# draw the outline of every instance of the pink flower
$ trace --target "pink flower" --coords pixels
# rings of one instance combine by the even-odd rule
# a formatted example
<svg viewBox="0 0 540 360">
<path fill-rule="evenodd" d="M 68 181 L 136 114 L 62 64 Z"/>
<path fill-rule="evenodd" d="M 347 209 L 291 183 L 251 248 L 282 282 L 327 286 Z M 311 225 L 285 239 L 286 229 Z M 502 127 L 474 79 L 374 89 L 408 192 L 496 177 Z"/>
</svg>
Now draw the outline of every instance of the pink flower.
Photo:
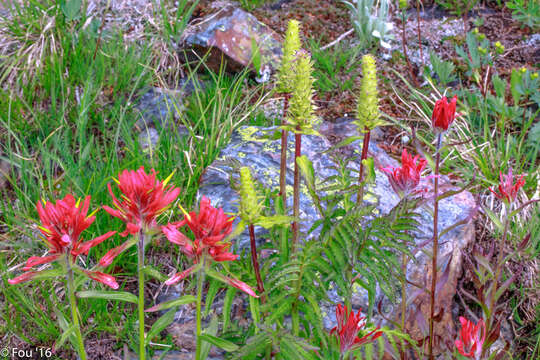
<svg viewBox="0 0 540 360">
<path fill-rule="evenodd" d="M 521 175 L 515 184 L 513 177 L 512 170 L 510 167 L 508 175 L 504 175 L 500 171 L 500 183 L 498 187 L 498 192 L 496 192 L 491 188 L 488 189 L 499 199 L 510 203 L 514 201 L 520 188 L 525 184 L 524 175 Z"/>
<path fill-rule="evenodd" d="M 361 317 L 361 309 L 355 314 L 353 311 L 349 312 L 348 307 L 338 304 L 336 308 L 336 312 L 337 326 L 332 329 L 330 333 L 331 334 L 335 333 L 339 340 L 341 353 L 343 354 L 362 345 L 373 341 L 383 334 L 378 327 L 360 338 L 358 335 L 359 331 L 365 326 L 365 317 Z"/>
<path fill-rule="evenodd" d="M 82 201 L 76 201 L 72 195 L 68 194 L 62 199 L 56 201 L 56 204 L 52 202 L 38 202 L 36 208 L 42 224 L 38 227 L 43 236 L 43 239 L 49 249 L 49 255 L 41 257 L 32 256 L 27 261 L 23 269 L 26 273 L 10 280 L 10 284 L 14 284 L 30 280 L 39 273 L 31 270 L 40 265 L 54 262 L 66 256 L 71 256 L 70 261 L 75 262 L 78 255 L 82 254 L 87 255 L 89 250 L 102 242 L 116 233 L 115 231 L 108 232 L 89 241 L 84 242 L 81 236 L 82 232 L 88 228 L 95 220 L 95 217 L 92 213 L 89 217 L 88 213 L 90 202 L 90 196 L 88 196 Z M 97 281 L 104 282 L 97 279 Z"/>
<path fill-rule="evenodd" d="M 387 176 L 391 185 L 395 192 L 403 196 L 416 192 L 416 189 L 420 181 L 420 175 L 427 163 L 425 159 L 419 159 L 419 154 L 414 157 L 408 154 L 405 148 L 402 153 L 402 168 L 392 168 L 390 167 L 381 169 Z"/>
<path fill-rule="evenodd" d="M 454 96 L 450 102 L 448 102 L 446 96 L 436 102 L 433 112 L 432 117 L 432 126 L 438 131 L 446 131 L 455 119 L 455 114 L 456 108 L 457 96 Z"/>
<path fill-rule="evenodd" d="M 119 174 L 117 183 L 119 188 L 122 193 L 122 201 L 118 200 L 112 191 L 110 184 L 108 184 L 109 191 L 113 199 L 114 209 L 107 206 L 103 206 L 104 210 L 113 216 L 119 218 L 126 223 L 126 230 L 120 235 L 136 234 L 140 229 L 157 228 L 155 221 L 156 217 L 165 211 L 170 204 L 179 196 L 180 189 L 170 185 L 167 187 L 167 181 L 161 182 L 156 179 L 156 173 L 153 168 L 150 174 L 147 174 L 142 166 L 136 171 L 131 171 L 125 170 Z"/>
<path fill-rule="evenodd" d="M 464 317 L 460 317 L 459 320 L 461 324 L 460 339 L 455 341 L 455 345 L 461 355 L 479 360 L 481 357 L 483 344 L 486 336 L 486 331 L 484 322 L 481 319 L 476 325 Z"/>
</svg>

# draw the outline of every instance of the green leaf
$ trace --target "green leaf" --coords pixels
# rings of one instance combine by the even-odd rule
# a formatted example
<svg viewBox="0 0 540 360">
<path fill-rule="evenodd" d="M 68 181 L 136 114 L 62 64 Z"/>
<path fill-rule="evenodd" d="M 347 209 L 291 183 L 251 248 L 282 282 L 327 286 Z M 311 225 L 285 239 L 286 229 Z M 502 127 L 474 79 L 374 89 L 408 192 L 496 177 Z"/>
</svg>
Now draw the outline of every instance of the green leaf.
<svg viewBox="0 0 540 360">
<path fill-rule="evenodd" d="M 256 299 L 250 296 L 249 297 L 249 303 L 251 315 L 253 320 L 254 324 L 258 324 L 260 320 L 260 314 L 259 301 Z"/>
<path fill-rule="evenodd" d="M 203 333 L 202 335 L 201 333 L 201 339 L 218 347 L 228 352 L 231 352 L 236 351 L 240 348 L 235 344 L 231 342 L 212 335 Z"/>
<path fill-rule="evenodd" d="M 214 299 L 217 293 L 221 286 L 221 282 L 214 280 L 210 280 L 209 283 L 208 290 L 205 299 L 205 304 L 204 317 L 208 316 L 210 312 Z"/>
<path fill-rule="evenodd" d="M 55 278 L 59 276 L 63 276 L 65 273 L 63 269 L 59 268 L 53 268 L 55 269 L 43 270 L 38 272 L 31 280 L 32 281 L 39 280 L 43 280 L 53 278 Z"/>
<path fill-rule="evenodd" d="M 67 339 L 73 336 L 74 336 L 75 325 L 71 325 L 69 328 L 64 331 L 58 340 L 58 341 L 55 342 L 55 348 L 61 348 Z"/>
<path fill-rule="evenodd" d="M 293 222 L 294 218 L 289 216 L 283 215 L 274 215 L 269 217 L 263 216 L 259 216 L 254 224 L 262 227 L 266 229 L 269 229 L 277 225 L 289 225 Z"/>
<path fill-rule="evenodd" d="M 373 158 L 368 158 L 361 161 L 364 165 L 366 171 L 364 181 L 366 183 L 371 183 L 375 181 L 375 177 L 374 162 Z"/>
<path fill-rule="evenodd" d="M 196 300 L 195 296 L 191 295 L 187 295 L 171 300 L 161 303 L 150 308 L 144 311 L 148 312 L 151 312 L 160 311 L 187 304 L 195 302 Z"/>
<path fill-rule="evenodd" d="M 57 309 L 54 310 L 54 311 L 58 320 L 61 329 L 65 332 L 66 332 L 70 329 L 70 325 L 68 321 L 66 319 L 61 311 Z M 77 348 L 77 340 L 74 333 L 72 331 L 71 333 L 67 335 L 67 337 L 74 348 Z"/>
<path fill-rule="evenodd" d="M 216 316 L 213 316 L 208 327 L 207 328 L 204 332 L 204 334 L 212 336 L 216 336 L 218 331 L 218 320 Z M 201 345 L 201 351 L 200 358 L 194 360 L 206 360 L 210 351 L 211 347 L 211 343 L 209 342 L 203 342 Z"/>
<path fill-rule="evenodd" d="M 255 39 L 256 38 L 252 38 L 251 50 L 252 52 L 252 61 L 254 68 L 259 75 L 260 73 L 262 62 L 262 58 L 261 54 L 260 49 Z"/>
<path fill-rule="evenodd" d="M 230 319 L 230 314 L 234 297 L 237 291 L 237 289 L 233 287 L 228 287 L 228 288 L 225 295 L 223 307 L 222 311 L 223 315 L 223 331 L 225 332 L 227 329 L 229 325 Z"/>
<path fill-rule="evenodd" d="M 481 205 L 484 211 L 488 216 L 493 223 L 500 231 L 504 231 L 504 227 L 500 220 L 490 209 L 486 207 Z"/>
<path fill-rule="evenodd" d="M 138 303 L 138 298 L 134 295 L 128 292 L 116 291 L 82 291 L 77 293 L 77 297 L 82 298 L 93 298 L 109 300 L 116 300 L 120 301 L 129 302 L 136 304 Z"/>
<path fill-rule="evenodd" d="M 170 324 L 174 321 L 175 314 L 177 309 L 171 309 L 158 319 L 152 326 L 146 337 L 144 342 L 146 347 L 155 336 L 156 336 Z"/>
<path fill-rule="evenodd" d="M 82 0 L 65 0 L 61 5 L 61 9 L 67 21 L 71 21 L 75 20 L 80 16 L 80 12 L 82 3 Z"/>
<path fill-rule="evenodd" d="M 168 278 L 167 276 L 161 273 L 155 268 L 149 265 L 147 265 L 143 268 L 143 272 L 147 275 L 151 277 L 160 281 L 161 282 L 165 282 Z"/>
<path fill-rule="evenodd" d="M 517 69 L 512 69 L 510 84 L 510 90 L 515 106 L 519 103 L 522 93 L 520 87 L 522 79 L 522 73 Z"/>
</svg>

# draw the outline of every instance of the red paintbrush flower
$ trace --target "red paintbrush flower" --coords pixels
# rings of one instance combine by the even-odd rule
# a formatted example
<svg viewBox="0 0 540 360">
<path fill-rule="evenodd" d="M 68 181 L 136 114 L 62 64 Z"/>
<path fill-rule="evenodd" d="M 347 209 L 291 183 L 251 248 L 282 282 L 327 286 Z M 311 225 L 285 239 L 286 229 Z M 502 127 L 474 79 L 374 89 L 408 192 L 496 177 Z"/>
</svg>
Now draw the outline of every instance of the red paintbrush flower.
<svg viewBox="0 0 540 360">
<path fill-rule="evenodd" d="M 432 117 L 432 125 L 436 131 L 446 131 L 453 121 L 454 121 L 456 108 L 457 96 L 454 96 L 450 102 L 448 102 L 446 96 L 436 102 L 433 112 Z"/>
<path fill-rule="evenodd" d="M 173 285 L 194 272 L 201 267 L 197 265 L 202 262 L 202 259 L 212 259 L 217 262 L 237 260 L 238 256 L 230 252 L 231 242 L 224 242 L 224 238 L 231 233 L 233 218 L 226 215 L 222 208 L 216 208 L 212 206 L 209 199 L 203 196 L 200 203 L 200 208 L 198 213 L 194 212 L 186 213 L 183 221 L 162 227 L 163 232 L 169 241 L 180 246 L 181 249 L 188 257 L 193 259 L 195 265 L 185 270 L 174 275 L 166 281 L 165 285 Z M 247 293 L 252 296 L 256 296 L 255 292 L 246 284 L 238 280 L 221 275 L 219 275 L 222 281 Z M 184 225 L 188 226 L 194 235 L 195 239 L 193 241 L 177 229 Z"/>
<path fill-rule="evenodd" d="M 189 257 L 194 259 L 194 263 L 198 263 L 201 256 L 205 253 L 209 254 L 215 261 L 228 261 L 235 260 L 239 257 L 229 252 L 232 243 L 222 241 L 225 237 L 231 233 L 233 218 L 226 215 L 221 207 L 218 209 L 212 206 L 209 199 L 203 196 L 200 202 L 200 206 L 199 213 L 193 212 L 186 214 L 184 220 L 176 224 L 170 224 L 161 228 L 169 240 L 174 243 L 181 246 L 182 251 Z M 194 235 L 196 240 L 192 241 L 176 229 L 184 225 L 188 226 Z"/>
<path fill-rule="evenodd" d="M 75 263 L 77 256 L 82 254 L 87 255 L 90 248 L 94 247 L 116 233 L 115 231 L 111 231 L 92 240 L 84 242 L 80 234 L 85 230 L 95 221 L 94 212 L 88 216 L 88 212 L 90 203 L 90 196 L 87 196 L 82 202 L 76 201 L 73 196 L 68 194 L 64 199 L 58 200 L 55 204 L 51 202 L 38 202 L 37 209 L 41 222 L 39 229 L 43 236 L 44 241 L 48 247 L 50 255 L 41 257 L 32 256 L 27 260 L 26 265 L 23 269 L 26 273 L 18 277 L 9 280 L 10 285 L 30 280 L 40 272 L 32 271 L 36 266 L 56 261 L 66 256 L 70 256 L 69 261 Z M 106 282 L 96 279 L 97 280 L 111 286 L 111 281 Z"/>
<path fill-rule="evenodd" d="M 110 184 L 108 184 L 109 191 L 113 199 L 114 209 L 107 206 L 103 206 L 104 210 L 113 216 L 119 218 L 126 223 L 126 229 L 121 235 L 135 234 L 141 229 L 145 230 L 158 228 L 155 221 L 157 216 L 164 212 L 171 203 L 178 197 L 180 190 L 171 185 L 167 186 L 168 179 L 162 182 L 156 179 L 156 173 L 153 168 L 150 174 L 147 174 L 142 166 L 136 171 L 131 171 L 125 170 L 119 174 L 117 182 L 119 188 L 122 193 L 122 201 L 116 198 L 111 188 Z"/>
<path fill-rule="evenodd" d="M 508 175 L 504 175 L 500 171 L 500 183 L 498 187 L 498 192 L 495 192 L 490 186 L 489 190 L 499 199 L 510 203 L 514 201 L 520 188 L 525 184 L 524 175 L 521 175 L 515 184 L 513 177 L 512 170 L 510 167 Z"/>
<path fill-rule="evenodd" d="M 481 357 L 483 344 L 485 340 L 486 334 L 485 324 L 482 319 L 475 325 L 474 323 L 463 317 L 460 317 L 459 320 L 461 324 L 460 339 L 455 341 L 455 345 L 461 355 L 479 360 Z"/>
<path fill-rule="evenodd" d="M 339 341 L 341 354 L 343 354 L 362 345 L 373 341 L 383 334 L 378 327 L 361 337 L 358 336 L 359 331 L 365 326 L 365 317 L 361 317 L 361 309 L 355 314 L 353 311 L 349 312 L 348 307 L 338 304 L 336 308 L 336 314 L 337 326 L 332 329 L 330 333 L 331 334 L 335 333 Z"/>
<path fill-rule="evenodd" d="M 125 170 L 119 174 L 117 182 L 119 188 L 122 193 L 122 201 L 116 198 L 111 188 L 110 184 L 108 184 L 109 191 L 113 199 L 114 209 L 108 206 L 103 206 L 104 210 L 113 216 L 119 218 L 126 223 L 126 230 L 119 235 L 126 237 L 130 234 L 136 234 L 141 230 L 145 232 L 158 229 L 156 221 L 157 216 L 163 213 L 178 196 L 180 192 L 180 189 L 167 184 L 171 176 L 162 182 L 156 179 L 156 173 L 153 168 L 150 174 L 147 174 L 142 166 L 136 171 L 131 171 Z M 99 265 L 105 267 L 110 265 L 115 258 L 121 253 L 137 242 L 132 239 L 111 250 L 100 260 Z"/>
<path fill-rule="evenodd" d="M 387 176 L 391 185 L 395 192 L 403 196 L 413 193 L 418 192 L 416 189 L 420 181 L 420 175 L 427 163 L 427 161 L 423 159 L 419 159 L 419 154 L 414 157 L 408 154 L 405 148 L 402 153 L 402 167 L 398 168 L 387 167 L 381 169 Z"/>
</svg>

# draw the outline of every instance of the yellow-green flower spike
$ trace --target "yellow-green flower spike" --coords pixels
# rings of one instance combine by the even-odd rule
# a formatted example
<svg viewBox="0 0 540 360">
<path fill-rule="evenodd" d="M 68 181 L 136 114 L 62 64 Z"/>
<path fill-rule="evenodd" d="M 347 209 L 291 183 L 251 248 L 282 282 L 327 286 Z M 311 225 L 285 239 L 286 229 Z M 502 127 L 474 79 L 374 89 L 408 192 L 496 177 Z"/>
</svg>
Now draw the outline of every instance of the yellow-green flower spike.
<svg viewBox="0 0 540 360">
<path fill-rule="evenodd" d="M 292 91 L 295 74 L 295 66 L 294 62 L 296 53 L 300 48 L 301 44 L 300 43 L 299 31 L 300 23 L 296 20 L 289 20 L 288 26 L 283 46 L 283 52 L 281 60 L 281 64 L 279 70 L 277 84 L 277 91 L 284 93 L 289 93 Z"/>
<path fill-rule="evenodd" d="M 386 123 L 381 120 L 378 104 L 378 93 L 377 86 L 376 65 L 375 60 L 372 55 L 368 54 L 363 56 L 362 61 L 362 67 L 363 75 L 357 106 L 357 119 L 355 122 L 360 132 L 364 132 L 372 130 L 378 126 L 384 125 Z"/>
<path fill-rule="evenodd" d="M 295 63 L 296 65 L 296 72 L 294 80 L 291 99 L 289 108 L 288 125 L 287 129 L 296 133 L 309 134 L 318 134 L 313 127 L 315 120 L 313 100 L 313 96 L 314 92 L 313 87 L 314 79 L 312 75 L 313 67 L 310 56 L 306 51 L 299 50 L 296 55 Z"/>
<path fill-rule="evenodd" d="M 408 0 L 399 0 L 399 8 L 403 10 L 407 8 L 408 6 Z"/>
<path fill-rule="evenodd" d="M 252 176 L 249 167 L 242 167 L 240 170 L 240 207 L 239 211 L 241 219 L 249 224 L 254 224 L 261 215 L 262 214 L 263 206 L 262 202 L 257 194 Z"/>
</svg>

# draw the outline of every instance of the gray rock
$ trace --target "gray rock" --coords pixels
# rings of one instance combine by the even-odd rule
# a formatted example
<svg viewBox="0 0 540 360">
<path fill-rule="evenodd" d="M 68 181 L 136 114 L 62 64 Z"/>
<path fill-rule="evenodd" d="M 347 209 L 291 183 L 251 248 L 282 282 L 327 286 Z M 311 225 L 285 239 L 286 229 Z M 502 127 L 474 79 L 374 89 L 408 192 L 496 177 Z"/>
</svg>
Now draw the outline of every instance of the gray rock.
<svg viewBox="0 0 540 360">
<path fill-rule="evenodd" d="M 205 83 L 201 82 L 197 79 L 182 78 L 176 89 L 170 89 L 155 87 L 149 89 L 146 93 L 142 95 L 136 107 L 140 114 L 140 118 L 137 122 L 135 126 L 140 131 L 150 127 L 157 127 L 156 125 L 163 127 L 168 126 L 173 119 L 178 119 L 185 108 L 186 99 L 195 91 L 205 89 Z"/>
<path fill-rule="evenodd" d="M 207 169 L 201 180 L 199 191 L 199 195 L 208 197 L 215 206 L 223 207 L 224 211 L 235 213 L 238 208 L 238 193 L 231 188 L 230 176 L 238 177 L 227 160 L 233 159 L 239 166 L 250 166 L 254 178 L 268 188 L 275 189 L 279 188 L 279 172 L 281 140 L 273 140 L 274 133 L 278 130 L 274 127 L 266 128 L 251 126 L 243 126 L 233 133 L 230 144 L 221 151 L 219 158 Z M 330 143 L 324 137 L 310 136 L 302 136 L 302 154 L 308 156 L 313 162 L 315 173 L 323 178 L 335 173 L 330 168 L 332 164 L 330 157 L 322 152 L 330 147 Z M 306 187 L 302 183 L 300 197 L 300 214 L 302 221 L 300 232 L 305 233 L 319 216 L 308 195 Z M 288 170 L 286 175 L 287 189 L 287 205 L 292 208 L 292 195 L 294 179 L 294 135 L 289 133 L 288 142 Z M 249 236 L 247 229 L 236 241 L 236 246 L 240 249 L 249 247 Z M 265 233 L 261 227 L 254 227 L 258 242 Z"/>
<path fill-rule="evenodd" d="M 149 127 L 144 129 L 140 132 L 138 140 L 140 145 L 143 150 L 146 150 L 151 147 L 154 148 L 157 143 L 159 139 L 159 135 L 157 130 L 153 127 Z"/>
</svg>

